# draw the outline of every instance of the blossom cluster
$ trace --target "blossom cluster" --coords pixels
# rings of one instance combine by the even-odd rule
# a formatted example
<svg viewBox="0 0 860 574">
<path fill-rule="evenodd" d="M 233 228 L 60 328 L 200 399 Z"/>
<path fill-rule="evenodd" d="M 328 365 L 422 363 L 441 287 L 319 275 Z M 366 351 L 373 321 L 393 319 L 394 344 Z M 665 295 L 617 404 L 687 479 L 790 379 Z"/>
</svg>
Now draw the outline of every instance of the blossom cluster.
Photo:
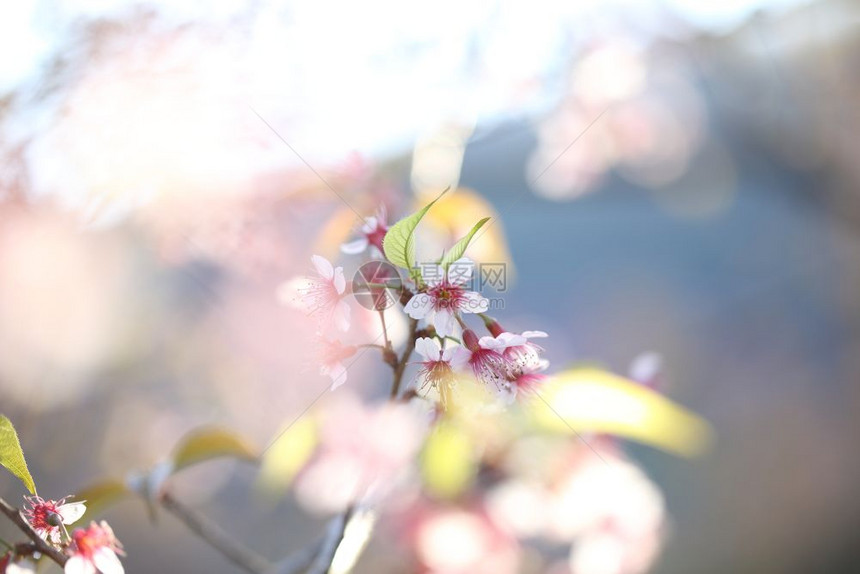
<svg viewBox="0 0 860 574">
<path fill-rule="evenodd" d="M 118 557 L 123 554 L 122 546 L 116 538 L 107 522 L 92 522 L 88 527 L 75 529 L 71 534 L 65 527 L 78 521 L 86 511 L 85 502 L 66 502 L 66 498 L 58 500 L 44 499 L 38 496 L 26 497 L 22 515 L 36 534 L 48 544 L 59 550 L 67 556 L 64 568 L 65 574 L 123 574 L 124 568 Z M 11 552 L 0 559 L 0 574 L 35 574 L 36 566 L 29 558 L 16 556 Z"/>
<path fill-rule="evenodd" d="M 510 403 L 518 397 L 528 397 L 544 380 L 549 362 L 542 358 L 543 349 L 531 340 L 548 336 L 542 331 L 509 332 L 488 315 L 489 300 L 471 288 L 475 265 L 469 258 L 461 257 L 447 264 L 424 264 L 415 268 L 405 284 L 398 284 L 403 313 L 418 324 L 417 332 L 423 334 L 410 343 L 421 358 L 418 376 L 418 391 L 434 390 L 444 403 L 458 378 L 469 374 L 498 396 L 503 403 Z M 319 369 L 321 374 L 331 378 L 333 390 L 347 381 L 347 366 L 344 361 L 355 354 L 356 346 L 345 344 L 332 337 L 332 332 L 349 332 L 351 315 L 349 299 L 353 286 L 345 279 L 343 267 L 337 266 L 320 254 L 311 257 L 316 274 L 305 278 L 295 289 L 299 306 L 315 319 L 319 341 Z M 359 230 L 359 237 L 342 245 L 342 252 L 349 254 L 367 253 L 371 259 L 387 262 L 384 243 L 389 226 L 382 206 L 375 216 L 368 217 Z M 482 336 L 467 326 L 464 319 L 465 315 L 480 315 L 487 333 Z M 384 284 L 373 287 L 380 289 L 391 288 Z"/>
</svg>

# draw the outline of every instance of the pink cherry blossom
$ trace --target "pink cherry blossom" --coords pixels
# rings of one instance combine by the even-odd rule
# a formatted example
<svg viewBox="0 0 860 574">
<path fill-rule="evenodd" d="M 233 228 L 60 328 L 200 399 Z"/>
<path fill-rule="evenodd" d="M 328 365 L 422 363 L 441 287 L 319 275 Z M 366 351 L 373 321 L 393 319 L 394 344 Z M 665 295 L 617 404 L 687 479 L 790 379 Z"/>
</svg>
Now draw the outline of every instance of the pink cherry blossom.
<svg viewBox="0 0 860 574">
<path fill-rule="evenodd" d="M 518 335 L 505 331 L 503 327 L 493 319 L 485 318 L 487 328 L 497 341 L 497 347 L 503 346 L 503 352 L 506 357 L 522 369 L 534 369 L 539 363 L 543 348 L 527 340 L 548 337 L 547 333 L 535 330 L 525 331 Z M 484 337 L 482 341 L 488 338 Z"/>
<path fill-rule="evenodd" d="M 121 543 L 115 538 L 111 527 L 103 520 L 99 525 L 93 521 L 87 529 L 76 529 L 72 536 L 71 554 L 64 567 L 65 574 L 124 574 L 124 569 L 116 554 L 123 554 Z"/>
<path fill-rule="evenodd" d="M 386 210 L 383 204 L 377 209 L 377 215 L 365 218 L 365 222 L 359 231 L 361 236 L 354 240 L 341 245 L 341 251 L 348 254 L 358 254 L 362 253 L 370 247 L 374 247 L 379 253 L 383 253 L 383 240 L 388 230 Z"/>
<path fill-rule="evenodd" d="M 511 366 L 510 362 L 503 354 L 505 343 L 492 337 L 484 337 L 479 341 L 476 334 L 470 328 L 463 332 L 463 344 L 469 352 L 468 364 L 477 379 L 492 391 L 500 393 L 507 393 L 510 386 L 508 379 Z M 518 338 L 508 342 L 516 343 Z"/>
<path fill-rule="evenodd" d="M 337 341 L 322 340 L 322 349 L 320 355 L 320 367 L 319 371 L 321 375 L 330 377 L 332 381 L 331 390 L 336 389 L 347 381 L 347 368 L 343 365 L 343 360 L 354 355 L 356 351 L 356 347 L 349 345 L 344 345 Z"/>
<path fill-rule="evenodd" d="M 450 345 L 443 349 L 438 340 L 431 338 L 418 338 L 415 343 L 415 351 L 426 360 L 419 362 L 422 366 L 419 376 L 425 384 L 435 388 L 442 384 L 448 383 L 452 380 L 454 371 L 463 367 L 468 363 L 470 352 L 460 345 Z"/>
<path fill-rule="evenodd" d="M 61 524 L 69 525 L 77 521 L 86 512 L 86 505 L 82 502 L 65 503 L 65 498 L 56 501 L 43 499 L 37 496 L 25 497 L 24 516 L 39 536 L 56 544 L 61 543 Z"/>
<path fill-rule="evenodd" d="M 405 306 L 405 312 L 413 319 L 424 319 L 434 326 L 437 334 L 442 337 L 456 335 L 457 325 L 456 314 L 461 313 L 483 313 L 489 308 L 489 301 L 477 292 L 467 290 L 465 286 L 470 282 L 474 265 L 468 258 L 462 258 L 449 265 L 447 271 L 438 265 L 424 266 L 421 271 L 422 278 L 427 287 L 424 291 L 415 294 Z"/>
<path fill-rule="evenodd" d="M 319 255 L 313 255 L 311 259 L 318 274 L 318 277 L 307 277 L 306 285 L 298 290 L 301 301 L 310 314 L 318 318 L 322 328 L 334 322 L 338 329 L 345 332 L 349 329 L 350 321 L 350 307 L 344 299 L 346 292 L 346 283 L 342 267 L 334 267 L 331 262 Z"/>
</svg>

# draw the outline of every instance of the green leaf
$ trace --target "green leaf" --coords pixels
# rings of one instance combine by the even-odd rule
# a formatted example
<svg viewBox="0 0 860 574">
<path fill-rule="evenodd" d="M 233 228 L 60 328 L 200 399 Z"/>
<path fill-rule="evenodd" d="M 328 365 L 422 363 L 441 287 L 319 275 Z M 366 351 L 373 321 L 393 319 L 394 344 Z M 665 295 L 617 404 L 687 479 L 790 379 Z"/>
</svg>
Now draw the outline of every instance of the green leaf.
<svg viewBox="0 0 860 574">
<path fill-rule="evenodd" d="M 241 437 L 231 431 L 220 428 L 206 428 L 193 431 L 180 441 L 175 450 L 172 459 L 174 472 L 178 471 L 191 465 L 221 457 L 231 457 L 255 462 L 258 458 L 258 451 Z"/>
<path fill-rule="evenodd" d="M 450 264 L 462 257 L 475 234 L 492 218 L 488 217 L 482 219 L 474 225 L 468 234 L 462 238 L 444 254 L 439 263 L 440 266 L 447 270 Z"/>
<path fill-rule="evenodd" d="M 5 415 L 0 415 L 0 464 L 7 469 L 15 476 L 22 481 L 31 494 L 36 494 L 36 489 L 35 484 L 29 471 L 24 456 L 16 431 L 10 420 Z"/>
<path fill-rule="evenodd" d="M 414 232 L 421 220 L 427 212 L 451 187 L 444 190 L 438 197 L 418 211 L 400 220 L 389 228 L 385 235 L 383 242 L 383 248 L 386 258 L 392 263 L 400 267 L 411 271 L 415 262 Z"/>
</svg>

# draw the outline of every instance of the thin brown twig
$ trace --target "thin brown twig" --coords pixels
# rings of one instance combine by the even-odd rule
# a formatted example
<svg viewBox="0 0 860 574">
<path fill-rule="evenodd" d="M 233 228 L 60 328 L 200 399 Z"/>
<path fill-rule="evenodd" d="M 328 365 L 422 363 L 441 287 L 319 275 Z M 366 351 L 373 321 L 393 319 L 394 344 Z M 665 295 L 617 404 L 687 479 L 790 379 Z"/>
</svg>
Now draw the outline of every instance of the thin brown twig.
<svg viewBox="0 0 860 574">
<path fill-rule="evenodd" d="M 241 544 L 225 532 L 216 524 L 202 514 L 180 502 L 170 493 L 166 492 L 161 495 L 160 501 L 162 506 L 180 520 L 193 532 L 222 554 L 225 558 L 245 571 L 254 574 L 264 574 L 271 571 L 273 565 L 267 560 Z"/>
<path fill-rule="evenodd" d="M 410 357 L 414 349 L 418 323 L 417 319 L 410 319 L 409 328 L 409 334 L 407 338 L 406 346 L 403 351 L 394 368 L 394 372 L 392 386 L 390 396 L 390 400 L 396 400 L 400 390 L 404 373 Z"/>
<path fill-rule="evenodd" d="M 57 549 L 50 545 L 37 534 L 23 516 L 18 508 L 11 505 L 0 497 L 0 511 L 10 519 L 32 542 L 34 548 L 40 553 L 46 556 L 61 566 L 64 566 L 68 558 L 67 556 Z"/>
</svg>

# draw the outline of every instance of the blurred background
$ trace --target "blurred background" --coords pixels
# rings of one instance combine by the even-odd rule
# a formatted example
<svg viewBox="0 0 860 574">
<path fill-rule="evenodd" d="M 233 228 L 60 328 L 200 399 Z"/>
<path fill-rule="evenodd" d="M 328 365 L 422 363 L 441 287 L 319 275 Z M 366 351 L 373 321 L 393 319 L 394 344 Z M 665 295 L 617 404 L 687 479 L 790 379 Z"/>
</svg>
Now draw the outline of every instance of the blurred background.
<svg viewBox="0 0 860 574">
<path fill-rule="evenodd" d="M 547 330 L 546 353 L 556 366 L 594 360 L 621 372 L 643 350 L 664 356 L 663 393 L 709 419 L 718 437 L 710 453 L 690 461 L 634 444 L 628 451 L 663 492 L 670 525 L 665 549 L 652 572 L 850 572 L 860 510 L 854 493 L 860 480 L 860 295 L 860 6 L 850 0 L 594 1 L 366 2 L 160 2 L 22 0 L 0 7 L 0 408 L 15 422 L 42 496 L 58 498 L 104 476 L 121 476 L 161 461 L 184 433 L 201 424 L 228 425 L 263 446 L 327 385 L 310 360 L 298 312 L 278 299 L 280 284 L 308 271 L 311 252 L 334 257 L 356 221 L 350 207 L 369 215 L 383 202 L 395 219 L 443 187 L 457 188 L 428 220 L 429 235 L 460 236 L 482 215 L 499 217 L 473 248 L 475 259 L 508 264 L 509 284 L 499 316 L 507 328 Z M 323 521 L 303 516 L 291 499 L 260 494 L 253 466 L 218 461 L 177 477 L 177 491 L 263 554 L 272 556 L 312 539 Z M 216 553 L 166 515 L 152 526 L 142 504 L 129 500 L 105 513 L 127 547 L 128 572 L 234 572 Z M 350 369 L 351 388 L 372 397 L 386 392 L 380 367 L 367 356 Z M 382 539 L 371 546 L 356 572 L 401 572 Z M 0 495 L 19 501 L 19 485 L 3 478 Z M 370 332 L 373 314 L 355 318 Z M 348 275 L 358 260 L 343 257 Z"/>
</svg>

